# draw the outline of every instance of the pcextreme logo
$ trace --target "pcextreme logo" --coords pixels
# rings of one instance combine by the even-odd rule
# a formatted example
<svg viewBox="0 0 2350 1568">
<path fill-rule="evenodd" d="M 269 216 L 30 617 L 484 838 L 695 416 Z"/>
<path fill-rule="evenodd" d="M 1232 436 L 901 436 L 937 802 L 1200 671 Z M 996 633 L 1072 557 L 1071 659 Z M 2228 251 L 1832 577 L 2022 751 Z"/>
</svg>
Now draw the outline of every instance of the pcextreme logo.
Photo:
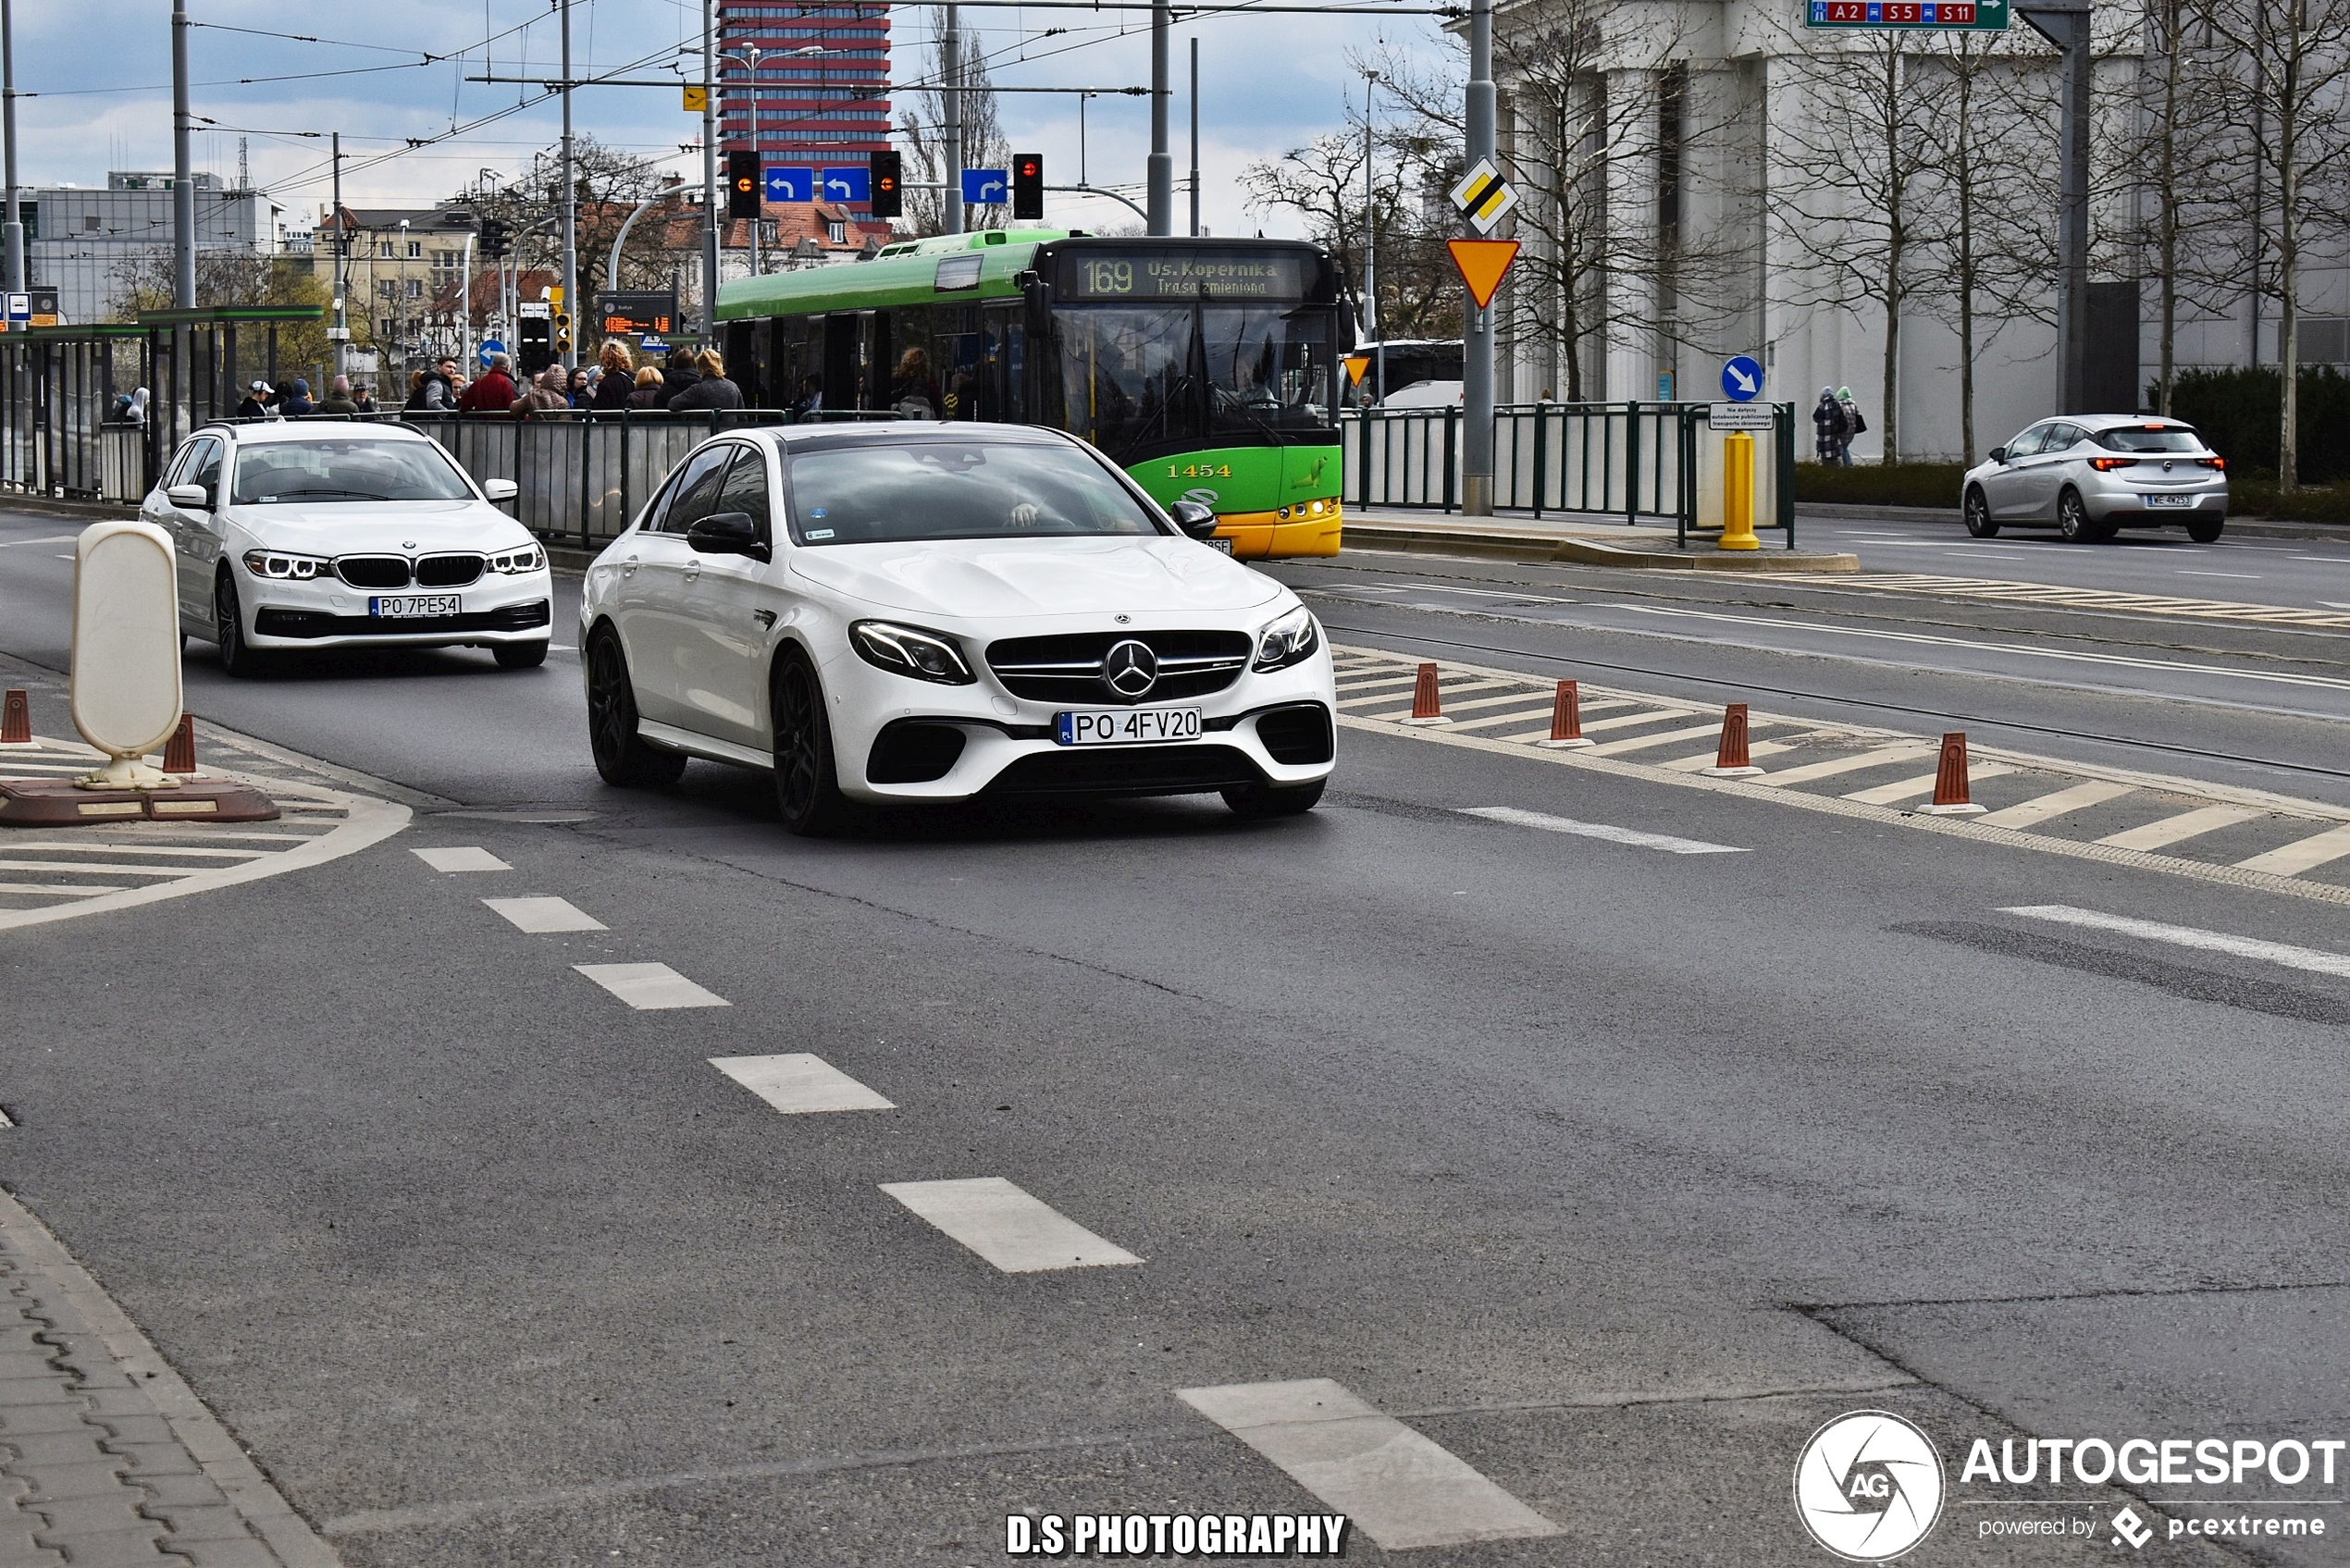
<svg viewBox="0 0 2350 1568">
<path fill-rule="evenodd" d="M 1802 1449 L 1794 1475 L 1794 1500 L 1799 1515 L 1818 1544 L 1838 1557 L 1854 1562 L 1883 1562 L 1906 1553 L 1928 1534 L 1941 1512 L 1946 1482 L 1939 1453 L 1922 1429 L 1899 1416 L 1881 1411 L 1857 1411 L 1835 1418 L 1817 1430 Z"/>
</svg>

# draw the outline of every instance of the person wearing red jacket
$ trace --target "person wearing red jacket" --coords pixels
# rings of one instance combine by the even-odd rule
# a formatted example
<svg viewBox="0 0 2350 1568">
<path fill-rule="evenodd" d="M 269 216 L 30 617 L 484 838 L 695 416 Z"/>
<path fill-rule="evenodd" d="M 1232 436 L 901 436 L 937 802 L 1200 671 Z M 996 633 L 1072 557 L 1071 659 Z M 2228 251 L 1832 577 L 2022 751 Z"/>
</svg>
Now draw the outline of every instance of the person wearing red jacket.
<svg viewBox="0 0 2350 1568">
<path fill-rule="evenodd" d="M 460 412 L 509 417 L 519 394 L 509 372 L 511 361 L 506 353 L 491 354 L 489 369 L 466 387 L 457 402 Z"/>
</svg>

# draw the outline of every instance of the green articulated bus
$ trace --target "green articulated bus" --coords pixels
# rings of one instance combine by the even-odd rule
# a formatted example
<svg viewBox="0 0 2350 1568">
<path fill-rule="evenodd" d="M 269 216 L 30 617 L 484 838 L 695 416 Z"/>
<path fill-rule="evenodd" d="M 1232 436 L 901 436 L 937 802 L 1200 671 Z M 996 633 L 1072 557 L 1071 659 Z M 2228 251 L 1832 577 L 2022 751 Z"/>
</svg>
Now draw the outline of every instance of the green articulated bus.
<svg viewBox="0 0 2350 1568">
<path fill-rule="evenodd" d="M 754 406 L 794 408 L 816 391 L 825 410 L 894 411 L 905 416 L 1028 423 L 1069 430 L 1094 443 L 1164 505 L 1189 497 L 1212 506 L 1235 556 L 1333 555 L 1340 549 L 1342 461 L 1335 418 L 1345 334 L 1331 260 L 1315 245 L 1294 241 L 1100 238 L 1071 231 L 988 231 L 897 242 L 867 259 L 751 278 L 723 286 L 716 313 L 728 367 Z"/>
</svg>

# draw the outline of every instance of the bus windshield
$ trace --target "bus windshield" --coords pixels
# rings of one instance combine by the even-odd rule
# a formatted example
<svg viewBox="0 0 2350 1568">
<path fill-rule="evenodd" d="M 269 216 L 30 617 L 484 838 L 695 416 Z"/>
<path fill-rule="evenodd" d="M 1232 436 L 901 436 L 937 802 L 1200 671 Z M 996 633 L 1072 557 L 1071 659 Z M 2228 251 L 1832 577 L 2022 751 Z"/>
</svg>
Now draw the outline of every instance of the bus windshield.
<svg viewBox="0 0 2350 1568">
<path fill-rule="evenodd" d="M 1169 302 L 1145 305 L 1064 306 L 1057 309 L 1066 426 L 1119 462 L 1203 438 L 1240 441 L 1330 435 L 1334 365 L 1330 307 Z"/>
</svg>

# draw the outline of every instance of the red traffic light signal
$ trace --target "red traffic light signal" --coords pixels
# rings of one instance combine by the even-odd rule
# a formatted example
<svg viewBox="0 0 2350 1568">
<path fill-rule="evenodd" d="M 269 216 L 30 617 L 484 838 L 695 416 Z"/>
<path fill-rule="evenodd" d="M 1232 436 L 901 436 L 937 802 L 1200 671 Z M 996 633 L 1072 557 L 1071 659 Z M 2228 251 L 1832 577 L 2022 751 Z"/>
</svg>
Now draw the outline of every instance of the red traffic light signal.
<svg viewBox="0 0 2350 1568">
<path fill-rule="evenodd" d="M 1044 161 L 1041 154 L 1025 154 L 1015 155 L 1013 162 L 1012 216 L 1013 219 L 1040 220 L 1044 217 Z"/>
<path fill-rule="evenodd" d="M 756 218 L 761 216 L 761 178 L 759 154 L 752 151 L 730 151 L 727 154 L 727 217 L 732 218 Z"/>
<path fill-rule="evenodd" d="M 902 179 L 902 155 L 895 151 L 874 151 L 869 154 L 871 214 L 877 218 L 892 218 L 901 216 L 903 211 Z"/>
</svg>

